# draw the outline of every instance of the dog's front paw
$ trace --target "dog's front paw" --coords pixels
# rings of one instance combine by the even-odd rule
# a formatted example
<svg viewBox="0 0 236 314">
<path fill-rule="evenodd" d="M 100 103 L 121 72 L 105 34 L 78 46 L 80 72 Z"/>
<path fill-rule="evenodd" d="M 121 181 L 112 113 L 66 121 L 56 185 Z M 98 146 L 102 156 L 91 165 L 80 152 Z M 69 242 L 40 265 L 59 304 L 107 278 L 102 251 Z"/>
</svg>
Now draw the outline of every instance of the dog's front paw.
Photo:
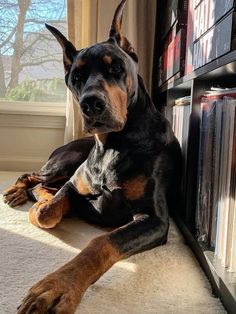
<svg viewBox="0 0 236 314">
<path fill-rule="evenodd" d="M 54 227 L 61 221 L 62 217 L 62 204 L 59 202 L 55 202 L 52 200 L 43 200 L 36 202 L 29 210 L 29 219 L 32 224 L 38 227 L 43 228 L 49 229 Z"/>
<path fill-rule="evenodd" d="M 47 314 L 51 313 L 58 314 L 73 314 L 82 296 L 82 292 L 73 290 L 74 289 L 73 280 L 73 274 L 69 274 L 64 272 L 57 271 L 49 275 L 35 285 L 30 289 L 28 294 L 22 302 L 22 303 L 18 308 L 17 314 Z"/>
<path fill-rule="evenodd" d="M 18 187 L 15 185 L 14 185 L 3 192 L 3 201 L 10 206 L 13 207 L 24 204 L 28 199 L 28 197 L 25 189 L 20 187 Z"/>
</svg>

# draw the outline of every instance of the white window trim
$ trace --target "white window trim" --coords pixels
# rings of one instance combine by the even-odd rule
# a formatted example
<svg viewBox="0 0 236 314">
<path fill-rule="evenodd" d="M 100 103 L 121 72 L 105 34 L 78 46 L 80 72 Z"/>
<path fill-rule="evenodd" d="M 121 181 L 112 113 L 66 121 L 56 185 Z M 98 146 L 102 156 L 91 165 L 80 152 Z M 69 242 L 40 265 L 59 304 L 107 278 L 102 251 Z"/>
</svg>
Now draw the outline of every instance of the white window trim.
<svg viewBox="0 0 236 314">
<path fill-rule="evenodd" d="M 4 102 L 0 102 L 0 126 L 5 127 L 13 127 L 42 128 L 46 128 L 65 129 L 66 121 L 66 103 L 41 103 L 13 102 Z"/>
<path fill-rule="evenodd" d="M 6 101 L 0 101 L 0 114 L 15 115 L 19 114 L 22 115 L 27 115 L 54 116 L 58 116 L 65 117 L 66 115 L 66 103 L 61 103 L 33 102 L 25 102 L 15 101 L 17 102 L 11 101 L 12 102 Z"/>
</svg>

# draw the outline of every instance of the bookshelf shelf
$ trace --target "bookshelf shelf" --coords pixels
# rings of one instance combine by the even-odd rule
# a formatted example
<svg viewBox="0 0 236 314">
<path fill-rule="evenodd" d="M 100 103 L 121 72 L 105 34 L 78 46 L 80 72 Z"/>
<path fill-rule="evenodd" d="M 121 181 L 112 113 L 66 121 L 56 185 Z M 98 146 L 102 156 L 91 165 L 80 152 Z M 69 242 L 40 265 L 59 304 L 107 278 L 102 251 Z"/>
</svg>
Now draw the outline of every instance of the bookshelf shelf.
<svg viewBox="0 0 236 314">
<path fill-rule="evenodd" d="M 230 308 L 236 308 L 236 288 L 235 275 L 226 270 L 221 264 L 219 260 L 215 257 L 213 252 L 206 250 L 203 252 L 209 267 L 216 283 L 220 293 L 224 295 L 225 299 L 226 297 L 228 299 L 224 301 L 230 304 Z M 227 290 L 229 290 L 228 292 L 227 294 Z"/>
<path fill-rule="evenodd" d="M 200 68 L 188 75 L 177 79 L 173 81 L 164 84 L 160 87 L 158 93 L 162 93 L 172 89 L 180 90 L 184 90 L 191 89 L 191 84 L 194 79 L 207 80 L 213 79 L 217 84 L 217 80 L 219 80 L 219 84 L 224 85 L 230 82 L 233 76 L 236 80 L 236 51 L 233 51 L 215 60 L 204 66 Z M 234 86 L 236 84 L 233 82 Z"/>
<path fill-rule="evenodd" d="M 231 52 L 226 53 L 185 76 L 180 77 L 181 71 L 158 88 L 158 77 L 164 78 L 160 61 L 163 56 L 163 48 L 168 40 L 161 35 L 163 23 L 167 20 L 164 14 L 159 15 L 159 12 L 166 12 L 165 1 L 157 1 L 157 16 L 154 58 L 153 85 L 153 94 L 152 95 L 158 109 L 168 115 L 172 112 L 176 99 L 187 96 L 191 97 L 187 118 L 188 122 L 188 129 L 185 134 L 184 167 L 183 205 L 174 218 L 177 224 L 206 274 L 212 286 L 213 291 L 222 301 L 228 313 L 232 314 L 236 313 L 236 273 L 232 274 L 226 268 L 222 266 L 213 253 L 199 243 L 196 238 L 196 215 L 198 187 L 198 165 L 201 118 L 201 99 L 205 92 L 213 87 L 228 88 L 236 87 L 236 41 L 234 40 L 236 33 L 236 13 L 234 13 L 234 26 L 231 38 Z M 224 41 L 226 36 L 230 32 L 227 27 L 218 41 L 216 46 L 213 50 L 213 56 L 218 48 L 221 49 L 219 42 Z M 176 58 L 170 59 L 170 62 L 165 64 L 175 67 Z M 175 25 L 170 25 L 169 34 L 175 34 Z M 172 4 L 183 0 L 170 0 Z M 211 0 L 215 3 L 222 3 L 218 0 Z M 227 4 L 234 2 L 230 0 L 226 0 Z M 218 30 L 213 33 L 217 38 Z M 162 74 L 158 76 L 158 69 Z M 223 14 L 220 21 L 224 20 Z M 188 4 L 193 3 L 188 0 Z M 219 10 L 220 14 L 224 11 Z M 170 70 L 164 68 L 167 72 Z"/>
<path fill-rule="evenodd" d="M 189 230 L 189 229 L 180 217 L 176 215 L 175 221 L 185 238 L 186 242 L 191 248 L 195 255 L 199 263 L 203 269 L 207 276 L 211 284 L 212 288 L 212 293 L 220 297 L 227 310 L 228 314 L 234 314 L 236 306 L 236 287 L 235 276 L 227 271 L 221 265 L 219 261 L 215 258 L 214 253 L 200 246 L 200 245 Z"/>
</svg>

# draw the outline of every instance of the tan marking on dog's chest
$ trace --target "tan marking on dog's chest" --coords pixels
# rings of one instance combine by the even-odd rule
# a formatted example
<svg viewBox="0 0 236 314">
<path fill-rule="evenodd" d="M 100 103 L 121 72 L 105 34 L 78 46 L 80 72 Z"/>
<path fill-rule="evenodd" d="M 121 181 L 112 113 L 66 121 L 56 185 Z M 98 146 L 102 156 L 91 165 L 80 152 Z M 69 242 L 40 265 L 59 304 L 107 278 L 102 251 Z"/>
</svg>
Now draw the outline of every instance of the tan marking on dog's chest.
<svg viewBox="0 0 236 314">
<path fill-rule="evenodd" d="M 91 194 L 91 188 L 85 181 L 81 175 L 79 175 L 76 181 L 76 187 L 79 193 L 80 194 L 84 196 Z"/>
<path fill-rule="evenodd" d="M 143 197 L 144 196 L 145 188 L 147 184 L 148 180 L 144 175 L 141 175 L 126 181 L 122 184 L 123 193 L 124 195 L 127 199 L 132 201 L 137 200 Z"/>
<path fill-rule="evenodd" d="M 95 134 L 95 138 L 104 145 L 106 142 L 108 134 L 106 133 L 102 133 L 100 134 Z"/>
</svg>

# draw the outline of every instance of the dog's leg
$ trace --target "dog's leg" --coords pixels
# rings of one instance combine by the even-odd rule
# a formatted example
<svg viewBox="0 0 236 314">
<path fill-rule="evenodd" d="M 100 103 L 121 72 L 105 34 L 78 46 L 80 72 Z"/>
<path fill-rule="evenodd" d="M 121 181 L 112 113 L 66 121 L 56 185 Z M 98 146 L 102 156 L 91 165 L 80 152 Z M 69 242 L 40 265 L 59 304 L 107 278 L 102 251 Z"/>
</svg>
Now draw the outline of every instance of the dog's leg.
<svg viewBox="0 0 236 314">
<path fill-rule="evenodd" d="M 27 191 L 30 188 L 40 183 L 41 183 L 41 181 L 40 177 L 35 174 L 25 174 L 23 175 L 17 179 L 16 183 L 9 188 L 4 191 L 3 198 L 4 202 L 13 207 L 20 205 L 24 203 L 28 200 Z"/>
<path fill-rule="evenodd" d="M 67 183 L 57 192 L 58 190 L 45 187 L 37 187 L 32 192 L 34 196 L 38 201 L 29 209 L 29 219 L 31 223 L 38 227 L 45 228 L 52 228 L 61 221 L 62 217 L 69 211 L 69 198 L 68 196 L 70 187 Z"/>
<path fill-rule="evenodd" d="M 128 224 L 109 233 L 92 240 L 88 246 L 76 257 L 67 264 L 45 278 L 31 288 L 28 295 L 24 300 L 18 311 L 18 314 L 24 314 L 28 313 L 35 314 L 55 313 L 72 314 L 75 310 L 83 295 L 87 288 L 96 281 L 115 263 L 120 260 L 131 255 L 161 244 L 165 242 L 168 226 L 157 217 L 139 214 L 135 220 Z"/>
<path fill-rule="evenodd" d="M 6 190 L 4 192 L 3 196 L 4 202 L 8 204 L 12 207 L 20 205 L 24 203 L 28 200 L 27 190 L 35 186 L 40 183 L 46 183 L 51 185 L 49 186 L 57 186 L 56 182 L 63 180 L 65 182 L 73 175 L 76 170 L 84 161 L 88 156 L 94 144 L 94 140 L 92 136 L 88 138 L 85 138 L 74 141 L 56 149 L 51 155 L 49 159 L 37 173 L 28 174 L 24 174 L 20 177 L 18 179 L 15 184 Z"/>
</svg>

